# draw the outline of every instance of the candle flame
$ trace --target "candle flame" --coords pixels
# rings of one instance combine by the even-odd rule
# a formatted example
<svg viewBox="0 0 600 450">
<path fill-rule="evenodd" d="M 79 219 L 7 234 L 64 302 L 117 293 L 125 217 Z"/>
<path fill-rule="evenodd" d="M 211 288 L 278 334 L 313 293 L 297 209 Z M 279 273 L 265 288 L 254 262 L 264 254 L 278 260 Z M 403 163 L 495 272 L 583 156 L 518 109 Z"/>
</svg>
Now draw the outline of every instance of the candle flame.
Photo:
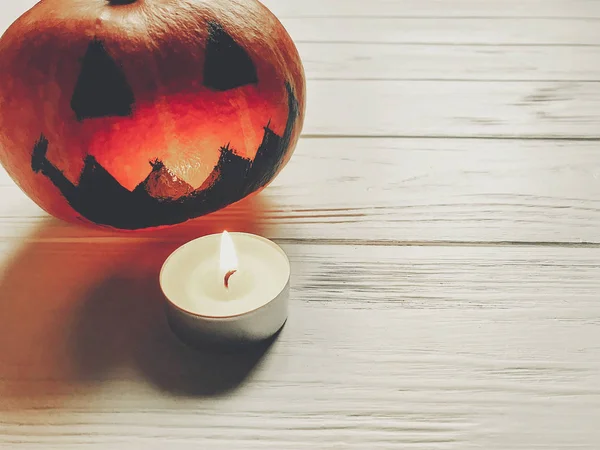
<svg viewBox="0 0 600 450">
<path fill-rule="evenodd" d="M 238 268 L 238 260 L 237 255 L 234 244 L 228 232 L 224 230 L 221 241 L 220 264 L 221 271 L 225 274 L 229 272 L 236 271 Z"/>
</svg>

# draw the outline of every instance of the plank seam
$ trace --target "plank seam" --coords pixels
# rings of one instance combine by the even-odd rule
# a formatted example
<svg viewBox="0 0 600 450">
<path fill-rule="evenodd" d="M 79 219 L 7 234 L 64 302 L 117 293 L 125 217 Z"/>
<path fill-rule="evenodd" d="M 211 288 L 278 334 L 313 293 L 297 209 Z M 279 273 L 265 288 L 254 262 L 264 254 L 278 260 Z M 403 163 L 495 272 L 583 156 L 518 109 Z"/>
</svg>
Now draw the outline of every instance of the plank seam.
<svg viewBox="0 0 600 450">
<path fill-rule="evenodd" d="M 448 240 L 430 241 L 349 239 L 289 238 L 277 238 L 265 236 L 280 244 L 326 246 L 357 246 L 386 247 L 457 247 L 461 248 L 484 247 L 500 248 L 505 247 L 517 248 L 522 247 L 549 248 L 567 248 L 600 249 L 600 242 L 537 241 L 456 241 Z M 88 244 L 92 243 L 103 244 L 136 244 L 144 243 L 167 244 L 180 243 L 182 238 L 159 238 L 108 237 L 96 238 L 91 237 L 69 238 L 50 238 L 36 239 L 18 237 L 19 242 L 43 244 L 64 244 L 68 243 L 77 244 L 84 242 Z M 9 241 L 14 238 L 0 238 L 0 240 Z"/>
<path fill-rule="evenodd" d="M 525 141 L 555 141 L 592 142 L 600 141 L 600 136 L 521 136 L 483 135 L 476 136 L 472 135 L 459 136 L 461 135 L 412 135 L 374 134 L 370 135 L 366 134 L 330 134 L 308 133 L 300 135 L 302 139 L 442 139 L 465 140 L 489 140 L 516 141 L 520 140 Z"/>
</svg>

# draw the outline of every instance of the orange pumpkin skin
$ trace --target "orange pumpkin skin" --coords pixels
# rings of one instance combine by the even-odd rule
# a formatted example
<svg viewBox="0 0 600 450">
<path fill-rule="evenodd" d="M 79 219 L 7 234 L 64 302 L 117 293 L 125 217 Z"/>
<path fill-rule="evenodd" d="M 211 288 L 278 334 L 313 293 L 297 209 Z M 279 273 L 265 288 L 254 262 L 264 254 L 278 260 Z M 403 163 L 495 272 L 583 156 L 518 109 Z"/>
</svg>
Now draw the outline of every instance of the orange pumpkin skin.
<svg viewBox="0 0 600 450">
<path fill-rule="evenodd" d="M 302 129 L 305 111 L 305 77 L 299 54 L 287 31 L 268 9 L 254 0 L 43 0 L 18 19 L 0 40 L 0 162 L 19 187 L 46 212 L 63 220 L 122 230 L 151 229 L 174 225 L 218 210 L 264 188 L 273 180 L 290 159 Z"/>
</svg>

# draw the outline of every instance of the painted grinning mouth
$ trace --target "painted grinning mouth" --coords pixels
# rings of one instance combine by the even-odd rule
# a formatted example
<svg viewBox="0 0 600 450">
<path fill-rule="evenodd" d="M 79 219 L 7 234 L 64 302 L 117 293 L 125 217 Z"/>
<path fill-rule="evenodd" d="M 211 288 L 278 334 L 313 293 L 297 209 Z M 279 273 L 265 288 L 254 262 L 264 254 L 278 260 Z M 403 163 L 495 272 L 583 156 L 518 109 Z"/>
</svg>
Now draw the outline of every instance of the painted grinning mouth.
<svg viewBox="0 0 600 450">
<path fill-rule="evenodd" d="M 290 144 L 299 112 L 299 105 L 290 84 L 286 83 L 288 98 L 288 118 L 283 136 L 278 135 L 266 125 L 262 142 L 253 161 L 239 156 L 228 146 L 221 147 L 219 160 L 205 183 L 197 189 L 179 179 L 159 160 L 150 161 L 151 170 L 147 178 L 132 191 L 125 188 L 91 155 L 87 156 L 77 184 L 73 184 L 46 156 L 50 144 L 46 137 L 42 134 L 34 146 L 32 157 L 32 168 L 34 172 L 43 174 L 57 187 L 70 205 L 83 217 L 97 224 L 121 229 L 134 230 L 180 223 L 218 210 L 245 197 L 268 184 L 280 169 Z"/>
</svg>

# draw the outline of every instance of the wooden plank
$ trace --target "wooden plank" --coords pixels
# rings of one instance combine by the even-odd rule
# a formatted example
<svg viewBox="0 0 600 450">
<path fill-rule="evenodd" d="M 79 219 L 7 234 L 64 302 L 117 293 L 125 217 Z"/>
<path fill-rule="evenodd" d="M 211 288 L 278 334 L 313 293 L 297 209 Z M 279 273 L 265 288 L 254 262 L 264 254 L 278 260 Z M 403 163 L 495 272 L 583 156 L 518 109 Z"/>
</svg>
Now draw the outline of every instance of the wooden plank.
<svg viewBox="0 0 600 450">
<path fill-rule="evenodd" d="M 176 240 L 203 232 L 220 232 L 224 228 L 256 232 L 284 240 L 403 242 L 441 241 L 450 242 L 509 242 L 600 243 L 600 154 L 597 142 L 421 139 L 303 139 L 290 163 L 273 184 L 257 197 L 205 218 L 165 232 L 143 233 L 134 237 L 127 235 L 123 239 L 155 240 L 159 239 Z M 43 212 L 20 192 L 3 171 L 0 177 L 0 237 L 40 241 L 73 239 L 90 240 L 119 239 L 117 234 L 97 232 L 48 220 Z"/>
<path fill-rule="evenodd" d="M 600 408 L 600 302 L 599 249 L 525 248 L 372 247 L 284 245 L 294 269 L 290 321 L 269 351 L 217 356 L 182 348 L 168 331 L 156 287 L 157 269 L 174 244 L 28 244 L 12 250 L 11 261 L 5 261 L 0 278 L 0 446 L 28 449 L 98 448 L 125 449 L 130 447 L 188 449 L 414 448 L 418 449 L 595 448 L 600 438 L 597 419 Z M 3 255 L 8 253 L 6 240 L 0 244 Z"/>
<path fill-rule="evenodd" d="M 535 18 L 502 20 L 483 18 L 470 19 L 456 18 L 445 19 L 435 18 L 344 18 L 315 17 L 311 18 L 288 18 L 283 23 L 297 43 L 318 42 L 341 42 L 361 44 L 366 43 L 437 45 L 565 45 L 596 46 L 600 45 L 600 30 L 597 20 L 577 19 L 564 20 L 556 19 L 539 19 Z"/>
<path fill-rule="evenodd" d="M 436 80 L 512 81 L 600 81 L 600 47 L 538 46 L 451 46 L 417 45 L 354 44 L 334 43 L 299 43 L 298 48 L 303 60 L 307 77 L 311 80 Z"/>
<path fill-rule="evenodd" d="M 441 137 L 578 138 L 599 138 L 600 108 L 600 83 L 558 82 L 525 82 L 517 83 L 495 82 L 461 82 L 372 80 L 364 81 L 345 80 L 339 81 L 313 80 L 308 82 L 308 106 L 304 134 L 312 136 L 356 136 Z"/>
<path fill-rule="evenodd" d="M 262 0 L 262 2 L 281 18 L 342 17 L 421 17 L 441 18 L 450 17 L 478 17 L 499 18 L 522 17 L 554 17 L 559 19 L 576 17 L 585 18 L 600 18 L 600 4 L 594 0 L 506 0 L 499 2 L 476 0 L 370 0 L 367 6 L 363 0 Z"/>
</svg>

